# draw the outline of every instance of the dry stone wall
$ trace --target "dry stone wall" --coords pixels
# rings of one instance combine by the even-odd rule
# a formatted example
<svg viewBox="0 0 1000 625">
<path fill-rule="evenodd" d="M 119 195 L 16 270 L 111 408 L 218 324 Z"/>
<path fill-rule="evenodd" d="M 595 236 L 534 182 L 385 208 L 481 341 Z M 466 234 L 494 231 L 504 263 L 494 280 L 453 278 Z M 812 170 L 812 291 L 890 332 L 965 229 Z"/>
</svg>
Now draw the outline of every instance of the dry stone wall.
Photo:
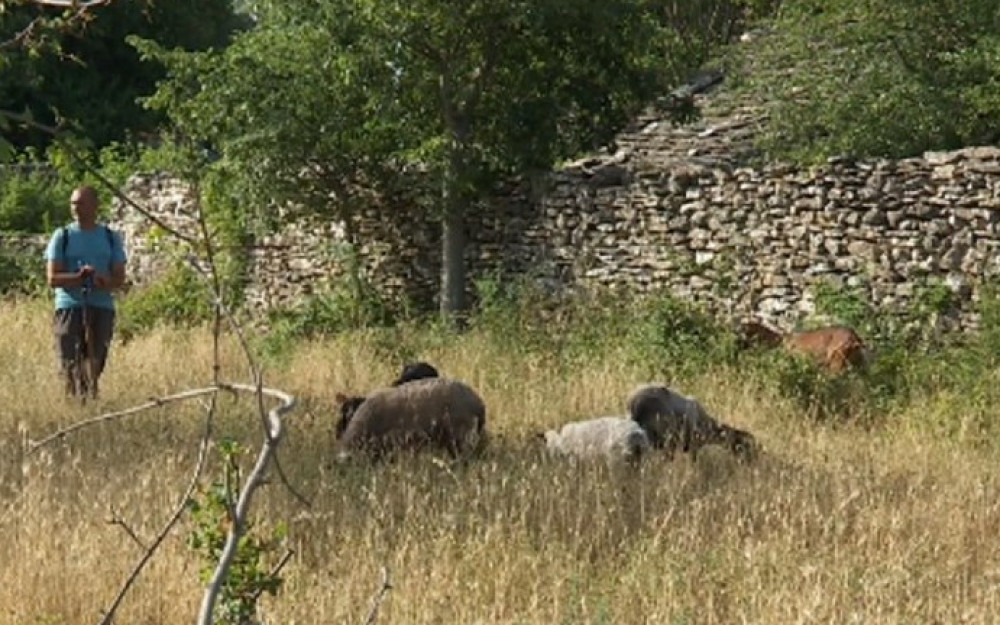
<svg viewBox="0 0 1000 625">
<path fill-rule="evenodd" d="M 872 300 L 896 309 L 907 306 L 919 284 L 937 280 L 955 291 L 966 313 L 980 283 L 1000 272 L 1000 148 L 980 147 L 897 161 L 834 161 L 815 169 L 774 165 L 756 168 L 678 154 L 659 160 L 626 145 L 610 156 L 596 157 L 566 166 L 529 191 L 526 185 L 510 187 L 480 209 L 470 227 L 469 272 L 473 279 L 498 269 L 507 274 L 529 274 L 552 287 L 617 286 L 643 292 L 665 289 L 726 315 L 753 313 L 789 327 L 812 310 L 812 286 L 823 280 L 868 289 Z M 385 292 L 432 306 L 439 275 L 440 238 L 435 225 L 415 207 L 401 206 L 396 213 L 372 212 L 353 223 L 365 277 Z M 297 222 L 247 248 L 251 306 L 259 310 L 287 304 L 318 290 L 345 270 L 344 259 L 335 252 L 346 237 L 343 226 Z M 134 177 L 127 190 L 174 226 L 191 229 L 190 198 L 183 185 L 163 175 Z M 125 228 L 135 275 L 141 281 L 155 275 L 163 259 L 162 238 L 150 237 L 147 221 L 119 204 L 117 224 Z"/>
</svg>

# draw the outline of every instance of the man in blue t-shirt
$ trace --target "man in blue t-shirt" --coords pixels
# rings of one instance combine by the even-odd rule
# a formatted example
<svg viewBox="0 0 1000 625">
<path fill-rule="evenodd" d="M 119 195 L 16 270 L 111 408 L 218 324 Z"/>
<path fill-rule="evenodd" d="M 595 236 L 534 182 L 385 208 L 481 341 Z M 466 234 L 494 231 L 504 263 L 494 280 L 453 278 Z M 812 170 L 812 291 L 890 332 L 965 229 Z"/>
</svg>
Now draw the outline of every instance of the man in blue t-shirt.
<svg viewBox="0 0 1000 625">
<path fill-rule="evenodd" d="M 66 380 L 67 393 L 97 396 L 97 381 L 104 369 L 113 335 L 115 319 L 115 302 L 112 291 L 124 286 L 126 255 L 120 235 L 97 221 L 98 199 L 96 191 L 91 186 L 81 186 L 72 191 L 70 202 L 76 221 L 53 232 L 45 253 L 47 264 L 47 283 L 55 292 L 54 336 L 61 371 Z M 78 373 L 85 373 L 81 386 L 77 387 Z M 80 366 L 86 366 L 83 372 L 77 372 Z"/>
</svg>

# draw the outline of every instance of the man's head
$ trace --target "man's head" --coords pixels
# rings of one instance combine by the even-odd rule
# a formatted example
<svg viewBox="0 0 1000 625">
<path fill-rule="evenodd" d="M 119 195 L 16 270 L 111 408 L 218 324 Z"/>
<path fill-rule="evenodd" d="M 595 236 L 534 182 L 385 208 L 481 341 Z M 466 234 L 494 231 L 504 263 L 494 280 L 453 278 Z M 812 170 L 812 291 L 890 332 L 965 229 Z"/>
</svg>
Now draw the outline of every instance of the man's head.
<svg viewBox="0 0 1000 625">
<path fill-rule="evenodd" d="M 98 204 L 98 197 L 94 188 L 87 185 L 75 188 L 71 195 L 70 202 L 72 211 L 79 225 L 84 227 L 91 226 L 96 223 Z"/>
</svg>

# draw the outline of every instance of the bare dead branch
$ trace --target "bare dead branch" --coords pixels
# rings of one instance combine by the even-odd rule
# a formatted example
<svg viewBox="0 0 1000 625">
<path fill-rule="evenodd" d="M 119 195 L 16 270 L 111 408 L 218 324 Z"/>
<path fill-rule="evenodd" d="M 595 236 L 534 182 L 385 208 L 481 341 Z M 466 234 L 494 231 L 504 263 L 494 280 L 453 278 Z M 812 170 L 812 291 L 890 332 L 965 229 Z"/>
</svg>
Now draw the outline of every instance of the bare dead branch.
<svg viewBox="0 0 1000 625">
<path fill-rule="evenodd" d="M 44 17 L 36 17 L 23 29 L 17 33 L 11 38 L 0 43 L 0 50 L 22 46 L 31 40 L 44 24 Z"/>
<path fill-rule="evenodd" d="M 179 503 L 171 516 L 157 535 L 153 542 L 140 559 L 116 596 L 112 604 L 104 614 L 99 625 L 110 625 L 118 608 L 143 569 L 153 556 L 166 537 L 181 518 L 196 487 L 206 463 L 208 447 L 210 443 L 217 395 L 213 395 L 211 406 L 206 415 L 205 430 L 200 444 L 198 459 L 190 481 Z"/>
<path fill-rule="evenodd" d="M 380 588 L 373 597 L 372 606 L 366 619 L 363 625 L 374 625 L 378 615 L 378 611 L 387 594 L 393 587 L 390 581 L 389 572 L 387 567 L 383 566 L 382 570 L 383 578 L 382 584 Z"/>
<path fill-rule="evenodd" d="M 221 390 L 230 390 L 231 386 L 220 385 L 184 391 L 179 393 L 151 399 L 145 403 L 134 407 L 119 411 L 107 413 L 75 423 L 59 430 L 36 442 L 29 441 L 29 447 L 26 451 L 26 455 L 32 454 L 41 448 L 76 431 L 98 424 L 134 415 L 150 409 L 162 406 L 166 404 L 190 399 L 215 393 Z"/>
<path fill-rule="evenodd" d="M 66 30 L 87 18 L 91 9 L 110 4 L 114 0 L 89 0 L 85 2 L 70 0 L 28 0 L 32 4 L 45 7 L 70 8 L 76 9 L 75 13 L 61 24 L 61 29 Z M 43 30 L 48 19 L 44 16 L 40 16 L 33 19 L 29 24 L 10 39 L 0 42 L 0 50 L 8 48 L 29 46 L 35 36 Z"/>
<path fill-rule="evenodd" d="M 273 578 L 277 576 L 295 553 L 295 551 L 289 549 L 273 569 L 269 572 L 269 577 Z M 261 588 L 255 591 L 253 598 L 255 603 L 262 595 L 265 590 Z"/>
<path fill-rule="evenodd" d="M 289 394 L 260 386 L 254 387 L 242 384 L 233 384 L 229 386 L 238 390 L 261 393 L 281 401 L 280 405 L 268 411 L 268 432 L 257 460 L 246 481 L 237 501 L 234 518 L 218 564 L 213 574 L 203 599 L 198 619 L 198 625 L 211 625 L 213 621 L 214 607 L 238 548 L 239 542 L 246 529 L 246 521 L 253 495 L 261 484 L 265 473 L 271 461 L 283 434 L 283 416 L 295 407 L 296 399 Z"/>
<path fill-rule="evenodd" d="M 29 0 L 30 3 L 42 6 L 65 8 L 86 9 L 110 4 L 112 0 Z"/>
<path fill-rule="evenodd" d="M 214 247 L 199 197 L 197 204 L 198 219 L 209 269 L 205 272 L 196 261 L 192 263 L 210 282 L 214 296 L 215 311 L 213 329 L 213 385 L 204 388 L 191 390 L 153 399 L 142 405 L 88 419 L 62 429 L 36 443 L 30 443 L 26 455 L 81 428 L 133 415 L 167 403 L 212 395 L 197 465 L 182 501 L 135 567 L 101 621 L 101 625 L 108 625 L 138 576 L 182 515 L 202 473 L 211 436 L 211 423 L 217 403 L 218 391 L 253 392 L 256 396 L 264 436 L 264 440 L 256 462 L 231 509 L 232 523 L 219 561 L 206 590 L 199 613 L 199 625 L 212 625 L 214 608 L 247 525 L 247 517 L 253 496 L 259 487 L 265 483 L 265 473 L 273 461 L 286 486 L 301 502 L 309 503 L 291 487 L 278 462 L 277 449 L 283 434 L 283 417 L 295 407 L 296 399 L 288 393 L 264 387 L 262 375 L 240 325 L 223 300 L 223 291 L 216 267 Z M 222 316 L 226 317 L 236 333 L 249 364 L 254 385 L 221 382 L 219 342 Z M 190 245 L 194 254 L 202 251 L 192 238 L 169 226 L 118 189 L 67 143 L 65 147 L 72 158 L 118 198 L 174 237 Z M 59 138 L 63 129 L 39 123 L 27 116 L 0 110 L 0 116 L 36 128 Z M 278 399 L 280 404 L 268 412 L 264 400 L 265 396 Z M 388 571 L 382 594 L 388 589 Z M 91 0 L 94 5 L 112 0 Z M 289 555 L 279 564 L 284 567 Z"/>
<path fill-rule="evenodd" d="M 210 269 L 207 273 L 201 269 L 200 264 L 191 259 L 191 265 L 209 281 L 215 294 L 213 328 L 215 363 L 213 369 L 216 383 L 218 383 L 219 369 L 219 335 L 221 331 L 221 319 L 224 315 L 236 334 L 248 364 L 251 376 L 257 388 L 256 392 L 258 411 L 265 436 L 270 436 L 266 418 L 267 413 L 261 388 L 263 384 L 262 370 L 254 357 L 243 330 L 230 309 L 224 303 L 222 286 L 216 269 L 215 248 L 200 199 L 200 193 L 196 184 L 194 190 L 197 206 L 197 219 L 205 246 L 206 261 Z M 296 500 L 306 507 L 311 507 L 311 502 L 294 487 L 283 470 L 277 451 L 273 459 L 276 472 L 284 485 Z"/>
<path fill-rule="evenodd" d="M 120 526 L 125 531 L 135 544 L 137 544 L 142 550 L 148 550 L 148 548 L 131 527 L 118 513 L 115 509 L 113 505 L 109 505 L 111 517 L 107 522 L 108 524 Z"/>
</svg>

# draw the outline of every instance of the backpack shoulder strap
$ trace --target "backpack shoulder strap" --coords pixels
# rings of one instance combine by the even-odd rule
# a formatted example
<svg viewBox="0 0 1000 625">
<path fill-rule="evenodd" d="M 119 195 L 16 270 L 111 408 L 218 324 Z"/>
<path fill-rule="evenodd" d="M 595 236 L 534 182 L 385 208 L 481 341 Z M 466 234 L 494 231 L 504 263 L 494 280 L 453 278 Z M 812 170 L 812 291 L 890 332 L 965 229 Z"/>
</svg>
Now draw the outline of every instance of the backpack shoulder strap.
<svg viewBox="0 0 1000 625">
<path fill-rule="evenodd" d="M 64 226 L 61 229 L 61 234 L 60 249 L 61 259 L 64 263 L 66 259 L 66 253 L 68 242 L 69 236 L 69 232 L 68 227 Z"/>
</svg>

